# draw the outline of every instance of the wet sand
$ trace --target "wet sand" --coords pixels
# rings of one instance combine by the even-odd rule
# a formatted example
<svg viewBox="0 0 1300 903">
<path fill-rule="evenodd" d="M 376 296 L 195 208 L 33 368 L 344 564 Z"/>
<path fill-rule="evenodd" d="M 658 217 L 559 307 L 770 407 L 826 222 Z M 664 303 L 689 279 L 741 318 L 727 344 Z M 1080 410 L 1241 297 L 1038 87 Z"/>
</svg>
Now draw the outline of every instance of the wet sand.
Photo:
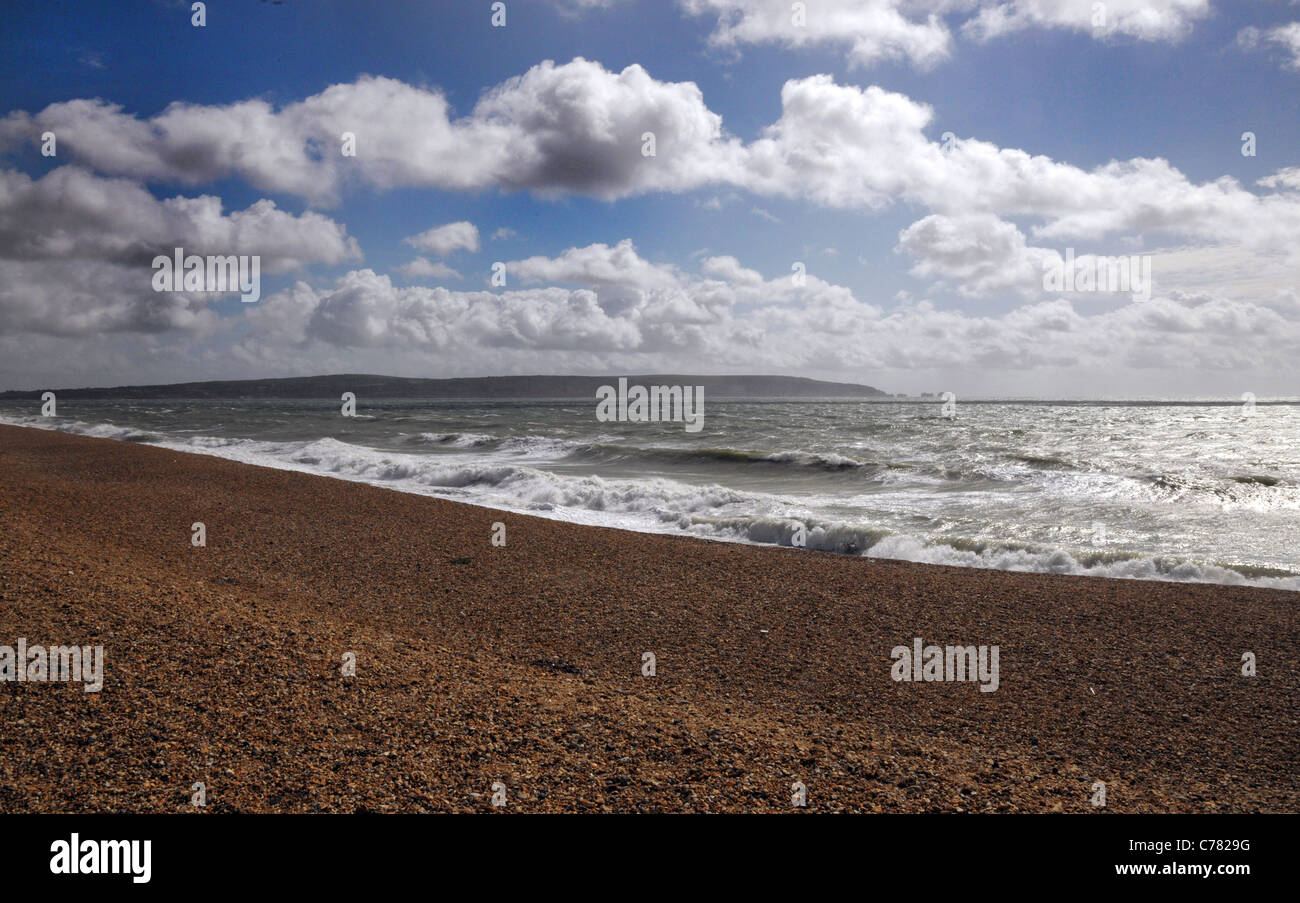
<svg viewBox="0 0 1300 903">
<path fill-rule="evenodd" d="M 674 811 L 793 812 L 791 784 L 806 785 L 807 811 L 1202 812 L 1300 811 L 1300 594 L 1263 589 L 983 571 L 633 533 L 561 523 L 350 483 L 120 442 L 0 425 L 0 643 L 103 645 L 104 687 L 92 694 L 76 683 L 0 682 L 0 812 L 191 811 L 192 784 L 204 783 L 208 812 L 496 811 L 501 812 Z M 985 694 L 976 682 L 895 682 L 890 651 L 917 638 L 928 643 L 999 646 L 999 687 Z M 1256 655 L 1258 676 L 1241 676 L 1241 656 Z M 206 548 L 190 544 L 195 521 L 206 524 Z M 1106 783 L 1106 807 L 1092 806 L 1094 781 Z M 339 675 L 346 652 L 356 654 L 356 677 Z M 506 524 L 506 545 L 490 543 L 497 521 Z M 645 652 L 655 654 L 656 675 L 642 676 Z M 492 807 L 493 784 L 500 782 L 507 805 Z"/>
</svg>

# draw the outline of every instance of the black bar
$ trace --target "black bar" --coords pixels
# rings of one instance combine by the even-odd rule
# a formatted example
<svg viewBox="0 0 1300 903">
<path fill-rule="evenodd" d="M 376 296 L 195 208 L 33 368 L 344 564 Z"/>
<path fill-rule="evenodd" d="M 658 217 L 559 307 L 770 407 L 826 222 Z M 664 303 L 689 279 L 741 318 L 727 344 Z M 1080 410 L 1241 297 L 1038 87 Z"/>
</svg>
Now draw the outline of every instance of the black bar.
<svg viewBox="0 0 1300 903">
<path fill-rule="evenodd" d="M 265 889 L 388 892 L 403 883 L 456 894 L 456 887 L 528 886 L 569 892 L 607 875 L 613 895 L 674 892 L 719 882 L 733 889 L 791 881 L 810 890 L 841 879 L 874 893 L 916 881 L 915 889 L 1093 889 L 1125 886 L 1180 891 L 1194 885 L 1229 894 L 1262 878 L 1276 884 L 1291 877 L 1287 839 L 1297 827 L 1294 815 L 1196 815 L 998 816 L 926 815 L 825 816 L 803 813 L 784 818 L 749 816 L 539 816 L 491 811 L 480 817 L 417 815 L 19 815 L 0 818 L 10 843 L 0 848 L 0 864 L 9 886 L 91 889 L 115 885 L 128 892 L 151 889 Z M 88 840 L 151 840 L 148 883 L 136 883 L 131 874 L 53 874 L 51 846 L 70 839 L 75 831 L 81 844 Z M 1247 866 L 1249 874 L 1186 874 L 1187 865 L 1213 868 Z M 1119 869 L 1154 864 L 1156 875 L 1118 874 Z"/>
</svg>

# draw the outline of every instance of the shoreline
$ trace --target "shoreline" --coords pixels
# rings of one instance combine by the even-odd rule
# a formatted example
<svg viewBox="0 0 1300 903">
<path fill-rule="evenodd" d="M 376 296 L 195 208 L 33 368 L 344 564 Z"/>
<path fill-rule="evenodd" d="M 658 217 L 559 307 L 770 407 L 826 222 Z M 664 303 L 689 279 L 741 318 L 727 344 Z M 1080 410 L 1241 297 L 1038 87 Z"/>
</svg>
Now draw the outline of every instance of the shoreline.
<svg viewBox="0 0 1300 903">
<path fill-rule="evenodd" d="M 0 764 L 0 811 L 188 811 L 193 781 L 205 783 L 209 811 L 490 811 L 491 784 L 506 784 L 509 811 L 791 811 L 790 783 L 806 784 L 809 811 L 1164 812 L 1297 811 L 1300 681 L 1292 668 L 1300 624 L 1292 590 L 962 568 L 587 526 L 207 455 L 31 428 L 0 426 L 0 640 L 104 645 L 104 688 L 96 694 L 68 685 L 0 682 L 0 713 L 14 754 Z M 890 650 L 918 638 L 938 644 L 999 645 L 1002 677 L 995 693 L 964 683 L 894 682 Z M 357 655 L 357 677 L 339 677 L 340 656 Z M 1241 677 L 1241 654 L 1257 656 L 1258 676 Z M 207 547 L 191 546 L 191 523 L 205 523 Z M 1097 780 L 1107 784 L 1107 807 L 1089 803 Z M 656 654 L 657 674 L 640 674 L 645 651 Z M 506 545 L 490 544 L 495 522 L 506 524 Z"/>
<path fill-rule="evenodd" d="M 568 519 L 543 512 L 482 504 L 482 500 L 466 501 L 452 497 L 445 486 L 417 488 L 398 480 L 368 478 L 339 471 L 322 472 L 295 461 L 265 455 L 266 460 L 249 460 L 245 457 L 223 453 L 221 445 L 174 448 L 151 440 L 128 438 L 133 434 L 150 434 L 164 439 L 167 435 L 144 428 L 119 427 L 111 424 L 83 424 L 92 428 L 109 427 L 119 430 L 123 435 L 105 436 L 37 424 L 8 422 L 0 416 L 0 427 L 45 430 L 144 445 L 207 456 L 246 465 L 312 475 L 453 502 L 496 512 L 640 534 L 672 536 L 718 542 L 909 562 L 922 565 L 1066 576 L 1076 576 L 1182 584 L 1246 586 L 1300 593 L 1300 585 L 1285 585 L 1300 581 L 1300 574 L 1283 568 L 1261 564 L 1187 558 L 1166 554 L 1120 550 L 1107 555 L 1092 550 L 1093 558 L 1076 548 L 1028 543 L 1004 546 L 1002 552 L 1022 552 L 1053 562 L 1053 566 L 1008 566 L 947 560 L 929 560 L 886 554 L 872 556 L 857 550 L 790 546 L 744 536 L 721 533 L 705 535 L 647 521 L 640 523 L 604 523 L 597 519 Z M 954 538 L 934 542 L 950 558 L 969 552 L 962 540 Z M 1060 570 L 1057 556 L 1065 556 L 1073 570 Z M 1173 573 L 1184 569 L 1201 576 L 1176 578 Z M 185 444 L 171 436 L 166 440 L 174 444 Z M 604 509 L 587 509 L 590 514 Z M 372 451 L 362 444 L 359 450 Z"/>
</svg>

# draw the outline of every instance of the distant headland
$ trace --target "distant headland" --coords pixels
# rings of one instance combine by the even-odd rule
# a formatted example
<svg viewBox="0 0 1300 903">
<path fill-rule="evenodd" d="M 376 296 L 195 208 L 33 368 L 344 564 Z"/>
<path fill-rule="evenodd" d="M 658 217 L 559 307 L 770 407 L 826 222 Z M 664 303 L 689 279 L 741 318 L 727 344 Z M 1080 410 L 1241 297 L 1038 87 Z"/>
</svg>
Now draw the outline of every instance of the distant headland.
<svg viewBox="0 0 1300 903">
<path fill-rule="evenodd" d="M 590 376 L 546 375 L 445 378 L 413 378 L 363 374 L 337 374 L 301 377 L 211 381 L 156 385 L 52 389 L 62 399 L 179 398 L 336 398 L 345 391 L 376 398 L 493 399 L 593 399 L 598 388 L 624 376 L 634 383 L 702 386 L 711 398 L 887 398 L 888 394 L 871 386 L 776 375 L 688 375 L 678 374 Z M 0 399 L 38 399 L 46 389 L 0 392 Z"/>
</svg>

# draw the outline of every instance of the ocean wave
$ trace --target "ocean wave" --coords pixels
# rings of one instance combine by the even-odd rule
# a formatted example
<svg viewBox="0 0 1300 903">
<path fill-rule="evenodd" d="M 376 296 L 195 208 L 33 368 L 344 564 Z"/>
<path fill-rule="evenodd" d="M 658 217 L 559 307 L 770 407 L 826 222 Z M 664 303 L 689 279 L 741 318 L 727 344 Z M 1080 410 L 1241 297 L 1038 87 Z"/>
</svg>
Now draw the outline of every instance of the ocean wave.
<svg viewBox="0 0 1300 903">
<path fill-rule="evenodd" d="M 912 536 L 895 535 L 887 537 L 867 551 L 867 556 L 933 564 L 1012 571 L 1108 577 L 1112 578 L 1261 586 L 1271 588 L 1300 591 L 1300 576 L 1290 574 L 1273 576 L 1251 575 L 1233 567 L 1175 559 L 1164 556 L 1080 553 L 1062 549 L 1037 549 L 1005 545 L 992 545 L 980 551 L 959 548 L 954 545 L 930 542 Z"/>
<path fill-rule="evenodd" d="M 676 532 L 719 540 L 803 547 L 808 549 L 942 565 L 1046 573 L 1259 586 L 1300 591 L 1300 576 L 1279 570 L 1127 552 L 1070 549 L 995 540 L 935 539 L 925 528 L 913 533 L 816 514 L 802 501 L 710 483 L 701 485 L 663 476 L 630 478 L 558 473 L 528 465 L 526 454 L 666 455 L 675 460 L 692 455 L 749 465 L 839 469 L 836 457 L 797 452 L 771 454 L 732 449 L 652 449 L 539 437 L 507 437 L 488 454 L 467 456 L 390 452 L 332 438 L 279 442 L 199 435 L 180 437 L 118 425 L 26 416 L 0 416 L 0 422 L 136 442 L 386 486 L 399 490 L 446 497 L 497 509 L 649 532 Z M 1241 505 L 1262 497 L 1292 498 L 1294 487 L 1249 472 L 1213 482 L 1160 474 L 1141 479 L 1049 470 L 1042 478 L 1075 483 L 1104 477 L 1115 490 L 1117 478 L 1128 486 L 1146 485 L 1155 493 L 1182 493 L 1229 487 Z M 470 433 L 428 434 L 424 441 L 471 449 L 487 435 Z M 856 471 L 868 462 L 846 458 L 854 463 L 843 468 Z"/>
<path fill-rule="evenodd" d="M 643 460 L 648 462 L 675 464 L 691 463 L 731 465 L 746 467 L 767 465 L 820 470 L 832 472 L 882 468 L 879 464 L 830 452 L 817 453 L 799 450 L 769 452 L 727 447 L 702 448 L 666 446 L 639 446 L 623 444 L 587 443 L 573 448 L 573 457 L 590 460 Z"/>
<path fill-rule="evenodd" d="M 497 451 L 507 452 L 520 456 L 543 457 L 563 457 L 586 447 L 587 442 L 540 436 L 512 436 L 504 439 L 496 446 Z"/>
<path fill-rule="evenodd" d="M 166 438 L 165 434 L 148 430 L 106 423 L 88 423 L 84 421 L 29 415 L 0 416 L 0 422 L 8 425 L 66 432 L 77 435 L 149 444 L 160 442 Z"/>
<path fill-rule="evenodd" d="M 679 524 L 683 530 L 704 538 L 725 539 L 753 543 L 797 547 L 842 554 L 860 554 L 877 544 L 890 534 L 890 530 L 866 527 L 847 523 L 821 522 L 814 519 L 789 516 L 751 516 L 742 515 L 729 517 L 684 516 Z"/>
<path fill-rule="evenodd" d="M 457 448 L 480 448 L 495 445 L 499 440 L 495 437 L 486 434 L 470 433 L 447 433 L 441 434 L 423 432 L 412 438 L 415 443 L 433 444 Z"/>
<path fill-rule="evenodd" d="M 1252 484 L 1270 487 L 1281 485 L 1285 482 L 1282 478 L 1266 474 L 1241 474 L 1230 477 L 1235 482 L 1250 485 Z"/>
<path fill-rule="evenodd" d="M 1009 460 L 1037 469 L 1054 470 L 1068 470 L 1081 469 L 1080 465 L 1064 457 L 1050 454 L 1038 454 L 1013 453 L 1004 456 Z"/>
<path fill-rule="evenodd" d="M 1223 565 L 1117 551 L 1098 552 L 1036 547 L 1028 543 L 984 541 L 940 541 L 858 524 L 827 522 L 792 517 L 683 517 L 682 528 L 698 536 L 762 544 L 802 547 L 815 550 L 929 564 L 997 570 L 1131 579 L 1255 586 L 1300 591 L 1300 576 L 1270 568 Z"/>
<path fill-rule="evenodd" d="M 1158 500 L 1178 504 L 1206 504 L 1228 509 L 1240 509 L 1264 512 L 1278 510 L 1300 510 L 1300 487 L 1281 478 L 1270 474 L 1235 474 L 1222 477 L 1185 474 L 1155 473 L 1144 475 L 1140 478 L 1149 486 L 1152 497 Z"/>
<path fill-rule="evenodd" d="M 188 449 L 200 450 L 239 447 L 258 447 L 265 444 L 257 441 L 243 438 L 219 437 L 200 435 L 191 437 L 178 444 L 173 441 L 166 443 L 171 447 L 179 447 L 183 450 Z"/>
</svg>

